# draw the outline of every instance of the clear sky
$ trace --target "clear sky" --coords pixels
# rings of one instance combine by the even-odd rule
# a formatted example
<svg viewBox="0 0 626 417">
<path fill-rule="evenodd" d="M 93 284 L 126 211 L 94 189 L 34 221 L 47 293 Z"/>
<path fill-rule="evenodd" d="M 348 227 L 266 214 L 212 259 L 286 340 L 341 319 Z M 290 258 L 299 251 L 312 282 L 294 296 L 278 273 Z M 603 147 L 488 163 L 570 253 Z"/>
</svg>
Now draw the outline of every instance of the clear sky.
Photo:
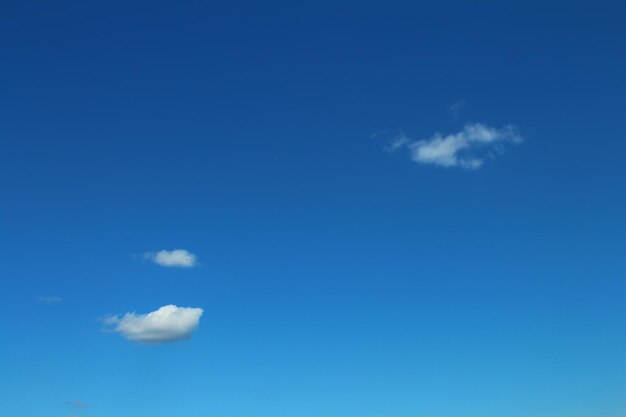
<svg viewBox="0 0 626 417">
<path fill-rule="evenodd" d="M 0 416 L 32 417 L 623 417 L 626 413 L 626 5 L 622 2 L 259 2 L 5 1 L 0 4 L 0 333 Z"/>
</svg>

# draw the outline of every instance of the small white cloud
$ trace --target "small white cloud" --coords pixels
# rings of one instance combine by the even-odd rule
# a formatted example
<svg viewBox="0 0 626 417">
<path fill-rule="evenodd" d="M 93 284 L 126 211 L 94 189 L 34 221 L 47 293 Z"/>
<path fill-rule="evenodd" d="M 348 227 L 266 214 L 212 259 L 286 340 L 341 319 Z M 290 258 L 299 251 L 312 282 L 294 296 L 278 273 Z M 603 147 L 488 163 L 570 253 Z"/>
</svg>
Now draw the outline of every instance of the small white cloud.
<svg viewBox="0 0 626 417">
<path fill-rule="evenodd" d="M 190 338 L 192 334 L 198 327 L 200 318 L 203 313 L 203 309 L 199 308 L 179 307 L 172 305 L 166 305 L 155 311 L 145 314 L 126 313 L 122 317 L 116 316 L 111 316 L 104 319 L 105 326 L 113 326 L 112 330 L 119 333 L 127 339 L 132 341 L 144 343 L 163 343 L 176 341 Z"/>
<path fill-rule="evenodd" d="M 465 108 L 466 104 L 465 100 L 459 100 L 448 106 L 448 109 L 451 114 L 453 118 L 457 119 L 464 108 Z"/>
<path fill-rule="evenodd" d="M 41 303 L 50 304 L 60 303 L 62 300 L 62 298 L 57 296 L 39 296 L 38 298 L 37 296 L 37 301 Z"/>
<path fill-rule="evenodd" d="M 437 132 L 430 139 L 412 140 L 403 135 L 391 139 L 390 146 L 386 149 L 395 150 L 407 145 L 413 161 L 424 164 L 431 164 L 446 167 L 460 167 L 472 170 L 480 168 L 487 157 L 494 156 L 494 152 L 501 152 L 505 143 L 521 143 L 523 139 L 519 134 L 515 126 L 509 125 L 499 129 L 490 127 L 479 123 L 466 125 L 462 131 L 444 136 Z"/>
<path fill-rule="evenodd" d="M 157 252 L 149 252 L 144 254 L 144 258 L 152 260 L 155 263 L 161 266 L 168 267 L 177 267 L 190 268 L 197 265 L 197 256 L 186 250 L 180 249 L 170 251 L 164 250 Z"/>
<path fill-rule="evenodd" d="M 86 404 L 81 402 L 82 401 L 75 400 L 71 400 L 73 401 L 68 401 L 67 404 L 74 408 L 79 409 L 83 409 L 87 408 L 87 406 Z"/>
<path fill-rule="evenodd" d="M 388 145 L 386 148 L 387 151 L 392 152 L 406 145 L 410 142 L 410 137 L 406 136 L 403 132 L 395 136 L 390 140 Z"/>
</svg>

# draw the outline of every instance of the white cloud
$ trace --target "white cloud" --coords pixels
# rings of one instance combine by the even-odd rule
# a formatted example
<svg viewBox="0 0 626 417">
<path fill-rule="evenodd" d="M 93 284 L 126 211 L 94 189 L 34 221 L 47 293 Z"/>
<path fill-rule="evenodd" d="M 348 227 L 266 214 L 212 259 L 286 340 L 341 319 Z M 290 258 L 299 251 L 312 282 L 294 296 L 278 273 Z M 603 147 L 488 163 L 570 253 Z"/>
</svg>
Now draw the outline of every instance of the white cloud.
<svg viewBox="0 0 626 417">
<path fill-rule="evenodd" d="M 407 136 L 402 132 L 394 137 L 390 140 L 388 145 L 386 148 L 387 151 L 392 152 L 406 145 L 410 142 L 410 138 Z"/>
<path fill-rule="evenodd" d="M 67 404 L 77 409 L 83 409 L 87 408 L 87 406 L 86 404 L 81 402 L 82 401 L 75 400 L 71 400 L 73 401 L 68 401 Z"/>
<path fill-rule="evenodd" d="M 198 327 L 200 318 L 203 313 L 203 309 L 199 308 L 179 307 L 172 305 L 166 305 L 155 311 L 145 314 L 126 313 L 122 317 L 116 316 L 111 316 L 104 319 L 105 325 L 112 326 L 112 330 L 119 333 L 127 339 L 132 341 L 144 343 L 160 343 L 171 342 L 190 338 L 192 334 Z"/>
<path fill-rule="evenodd" d="M 163 250 L 156 252 L 149 252 L 144 254 L 144 258 L 152 260 L 155 263 L 161 266 L 168 267 L 177 267 L 190 268 L 197 265 L 197 256 L 184 249 L 177 249 L 171 251 Z"/>
<path fill-rule="evenodd" d="M 448 106 L 448 109 L 451 114 L 453 118 L 457 119 L 464 108 L 465 108 L 466 104 L 465 100 L 459 100 Z"/>
<path fill-rule="evenodd" d="M 416 140 L 411 140 L 403 134 L 391 139 L 388 149 L 393 151 L 405 146 L 409 149 L 413 161 L 424 164 L 431 164 L 446 167 L 460 167 L 471 170 L 481 168 L 486 158 L 502 152 L 504 143 L 521 143 L 523 139 L 519 134 L 516 127 L 511 124 L 499 129 L 478 123 L 466 125 L 460 132 L 443 136 L 437 132 L 430 139 Z"/>
<path fill-rule="evenodd" d="M 37 301 L 41 303 L 49 304 L 53 304 L 58 303 L 62 301 L 62 298 L 57 296 L 39 296 L 38 298 L 37 296 Z"/>
</svg>

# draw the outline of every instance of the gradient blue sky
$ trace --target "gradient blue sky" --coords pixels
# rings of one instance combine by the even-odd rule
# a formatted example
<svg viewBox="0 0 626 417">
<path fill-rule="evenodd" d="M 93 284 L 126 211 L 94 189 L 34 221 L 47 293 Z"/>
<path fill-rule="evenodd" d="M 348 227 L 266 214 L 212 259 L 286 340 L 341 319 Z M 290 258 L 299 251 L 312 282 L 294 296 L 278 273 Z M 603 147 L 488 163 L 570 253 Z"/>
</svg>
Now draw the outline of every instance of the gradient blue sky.
<svg viewBox="0 0 626 417">
<path fill-rule="evenodd" d="M 0 6 L 0 107 L 0 415 L 32 417 L 521 417 L 623 417 L 626 412 L 626 123 L 626 7 L 623 2 L 413 2 L 237 2 L 3 1 Z M 388 152 L 389 141 L 402 132 L 413 142 L 453 134 L 474 122 L 499 129 L 512 123 L 525 140 L 487 157 L 479 170 L 412 162 L 408 149 Z M 147 313 L 167 304 L 205 309 L 191 340 L 144 346 L 102 329 L 102 318 L 112 314 Z M 199 257 L 195 268 L 164 268 L 144 259 L 143 253 L 185 248 Z"/>
</svg>

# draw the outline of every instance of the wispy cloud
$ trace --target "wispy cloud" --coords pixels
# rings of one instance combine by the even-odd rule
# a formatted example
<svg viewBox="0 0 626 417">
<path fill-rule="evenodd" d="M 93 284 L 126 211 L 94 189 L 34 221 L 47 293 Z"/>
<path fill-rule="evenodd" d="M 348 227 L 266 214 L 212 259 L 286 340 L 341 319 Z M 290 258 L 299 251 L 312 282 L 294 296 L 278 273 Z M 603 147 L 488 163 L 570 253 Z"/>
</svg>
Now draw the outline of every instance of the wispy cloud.
<svg viewBox="0 0 626 417">
<path fill-rule="evenodd" d="M 385 149 L 390 152 L 393 152 L 411 142 L 411 139 L 407 136 L 406 136 L 404 132 L 400 132 L 389 140 L 389 142 Z"/>
<path fill-rule="evenodd" d="M 116 315 L 105 318 L 104 322 L 106 326 L 111 326 L 112 330 L 119 333 L 127 339 L 132 341 L 144 343 L 163 343 L 176 341 L 190 338 L 192 334 L 198 327 L 200 318 L 203 313 L 203 309 L 199 308 L 179 307 L 172 305 L 166 305 L 155 311 L 145 314 L 127 313 L 120 317 Z"/>
<path fill-rule="evenodd" d="M 197 266 L 197 256 L 187 250 L 181 249 L 176 249 L 171 251 L 163 250 L 156 252 L 148 252 L 144 254 L 144 259 L 149 259 L 160 266 L 167 267 L 176 267 L 189 268 Z"/>
<path fill-rule="evenodd" d="M 459 167 L 471 170 L 479 169 L 483 164 L 486 158 L 491 157 L 503 152 L 505 144 L 518 144 L 524 140 L 514 125 L 508 125 L 498 129 L 479 123 L 465 125 L 464 129 L 454 134 L 443 135 L 438 132 L 428 139 L 414 140 L 410 139 L 403 134 L 398 135 L 390 139 L 387 149 L 393 151 L 397 150 L 406 146 L 410 153 L 412 160 L 418 163 L 436 165 L 444 167 Z"/>
<path fill-rule="evenodd" d="M 46 304 L 51 304 L 60 303 L 62 300 L 62 298 L 58 296 L 40 296 L 36 298 L 38 302 Z"/>
<path fill-rule="evenodd" d="M 448 109 L 453 118 L 456 119 L 460 116 L 461 112 L 465 109 L 466 104 L 465 100 L 459 100 L 448 106 Z"/>
<path fill-rule="evenodd" d="M 73 400 L 71 401 L 67 401 L 67 403 L 65 404 L 69 405 L 74 408 L 79 409 L 83 409 L 87 408 L 87 404 L 77 400 Z"/>
</svg>

